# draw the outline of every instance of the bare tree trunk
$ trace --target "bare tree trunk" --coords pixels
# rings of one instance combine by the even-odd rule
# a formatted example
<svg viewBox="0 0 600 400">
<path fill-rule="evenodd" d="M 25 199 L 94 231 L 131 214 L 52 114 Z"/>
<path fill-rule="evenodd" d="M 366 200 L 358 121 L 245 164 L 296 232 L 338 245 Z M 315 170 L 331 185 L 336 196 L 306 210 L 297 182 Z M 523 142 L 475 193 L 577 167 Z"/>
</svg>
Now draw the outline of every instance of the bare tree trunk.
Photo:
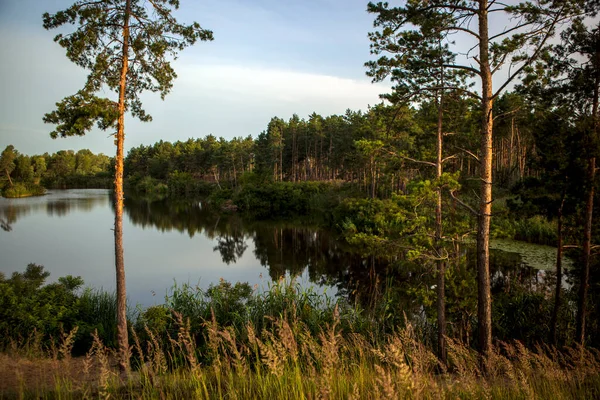
<svg viewBox="0 0 600 400">
<path fill-rule="evenodd" d="M 117 148 L 115 178 L 115 228 L 114 226 L 115 248 L 116 285 L 117 299 L 117 338 L 119 350 L 119 367 L 122 372 L 129 370 L 129 355 L 128 332 L 126 312 L 126 285 L 124 261 L 123 236 L 123 200 L 124 132 L 125 102 L 128 66 L 129 40 L 129 22 L 131 7 L 131 0 L 127 0 L 124 19 L 123 32 L 123 48 L 122 63 L 119 92 L 119 100 L 118 107 L 119 113 L 116 142 Z"/>
<path fill-rule="evenodd" d="M 283 179 L 283 155 L 282 157 L 283 149 L 283 142 L 282 144 L 283 138 L 283 130 L 280 135 L 279 146 L 279 169 L 280 179 L 279 179 L 282 183 Z"/>
<path fill-rule="evenodd" d="M 235 163 L 235 159 L 232 153 L 232 164 L 233 168 L 234 182 L 234 186 L 237 187 L 237 171 Z"/>
<path fill-rule="evenodd" d="M 477 235 L 478 326 L 480 352 L 484 358 L 484 367 L 486 367 L 492 351 L 491 290 L 489 263 L 489 238 L 492 204 L 492 193 L 493 127 L 492 108 L 493 104 L 492 89 L 492 79 L 489 56 L 489 45 L 487 0 L 479 0 L 479 12 L 480 58 L 482 85 L 482 121 L 480 165 L 480 200 Z"/>
<path fill-rule="evenodd" d="M 435 216 L 436 221 L 435 240 L 435 249 L 438 257 L 437 264 L 437 312 L 438 334 L 438 357 L 443 364 L 446 364 L 447 359 L 446 342 L 446 318 L 445 295 L 445 262 L 441 259 L 442 251 L 442 192 L 441 187 L 437 187 L 437 194 Z M 439 96 L 436 149 L 437 154 L 436 163 L 436 177 L 440 180 L 443 170 L 442 160 L 443 142 L 443 91 Z M 442 72 L 441 86 L 443 87 L 444 83 L 443 74 L 443 67 Z"/>
<path fill-rule="evenodd" d="M 564 190 L 562 194 L 561 204 L 558 210 L 557 235 L 557 247 L 556 270 L 556 276 L 555 301 L 550 325 L 551 329 L 550 336 L 550 341 L 555 347 L 557 344 L 557 337 L 556 333 L 558 317 L 558 313 L 560 308 L 561 302 L 562 271 L 563 236 L 563 210 L 566 195 Z"/>
<path fill-rule="evenodd" d="M 576 340 L 580 345 L 585 345 L 585 329 L 587 309 L 587 295 L 589 284 L 589 274 L 591 254 L 591 241 L 592 231 L 593 209 L 595 170 L 595 157 L 590 160 L 588 168 L 588 179 L 590 186 L 586 203 L 586 207 L 584 229 L 583 252 L 583 262 L 580 281 L 576 327 Z"/>
<path fill-rule="evenodd" d="M 591 251 L 592 229 L 596 170 L 596 158 L 594 153 L 589 159 L 587 179 L 589 187 L 587 196 L 584 227 L 583 250 L 583 263 L 582 267 L 579 291 L 578 307 L 576 325 L 576 340 L 580 345 L 585 345 L 585 329 L 587 309 L 587 296 L 589 284 L 589 275 L 591 256 Z M 600 38 L 596 38 L 595 71 L 595 77 L 594 94 L 592 112 L 593 124 L 592 137 L 589 142 L 593 143 L 597 140 L 598 126 L 599 93 L 600 89 Z"/>
<path fill-rule="evenodd" d="M 13 187 L 14 186 L 10 176 L 10 174 L 8 170 L 5 170 L 6 174 L 7 177 L 11 187 Z"/>
</svg>

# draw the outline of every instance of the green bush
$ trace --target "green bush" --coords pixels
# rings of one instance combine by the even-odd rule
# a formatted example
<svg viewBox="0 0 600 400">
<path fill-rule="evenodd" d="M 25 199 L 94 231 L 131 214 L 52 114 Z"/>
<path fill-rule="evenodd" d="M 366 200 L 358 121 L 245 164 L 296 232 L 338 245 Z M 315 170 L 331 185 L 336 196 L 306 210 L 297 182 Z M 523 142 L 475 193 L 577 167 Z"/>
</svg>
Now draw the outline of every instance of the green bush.
<svg viewBox="0 0 600 400">
<path fill-rule="evenodd" d="M 30 263 L 24 273 L 15 272 L 8 280 L 0 274 L 0 340 L 3 346 L 8 345 L 10 341 L 25 337 L 35 330 L 44 336 L 46 343 L 51 337 L 58 338 L 63 330 L 68 331 L 77 325 L 78 311 L 77 307 L 78 299 L 76 292 L 83 284 L 83 280 L 79 277 L 68 276 L 59 278 L 57 283 L 43 285 L 50 274 L 42 266 Z"/>
<path fill-rule="evenodd" d="M 45 195 L 45 189 L 40 185 L 20 183 L 15 183 L 13 186 L 5 188 L 2 193 L 4 197 L 11 198 L 17 198 L 34 196 Z"/>
<path fill-rule="evenodd" d="M 216 185 L 208 182 L 196 179 L 188 172 L 183 172 L 175 171 L 169 174 L 167 182 L 169 197 L 181 197 L 196 198 L 210 195 L 215 190 Z"/>
<path fill-rule="evenodd" d="M 557 230 L 556 221 L 549 221 L 545 216 L 537 215 L 528 218 L 520 219 L 513 219 L 508 215 L 500 215 L 492 220 L 491 233 L 494 238 L 505 238 L 525 241 L 530 243 L 555 246 L 557 241 Z"/>
<path fill-rule="evenodd" d="M 133 187 L 136 192 L 141 194 L 155 198 L 163 198 L 167 196 L 168 192 L 168 186 L 164 183 L 156 179 L 146 176 L 138 181 Z"/>
<path fill-rule="evenodd" d="M 276 182 L 268 184 L 248 184 L 242 187 L 234 196 L 233 200 L 240 210 L 258 219 L 266 219 L 277 217 L 306 216 L 315 204 L 314 200 L 320 195 L 333 188 L 332 184 L 321 182 Z"/>
</svg>

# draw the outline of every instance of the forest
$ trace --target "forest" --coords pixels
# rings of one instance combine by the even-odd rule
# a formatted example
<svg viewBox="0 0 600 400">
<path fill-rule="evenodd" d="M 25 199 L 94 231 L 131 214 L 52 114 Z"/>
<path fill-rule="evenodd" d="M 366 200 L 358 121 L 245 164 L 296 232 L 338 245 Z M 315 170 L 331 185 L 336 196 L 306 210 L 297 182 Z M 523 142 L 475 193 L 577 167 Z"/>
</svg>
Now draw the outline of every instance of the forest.
<svg viewBox="0 0 600 400">
<path fill-rule="evenodd" d="M 83 149 L 76 152 L 72 150 L 62 150 L 53 154 L 31 155 L 21 154 L 13 145 L 8 145 L 0 156 L 0 164 L 3 174 L 0 180 L 0 192 L 5 197 L 25 197 L 44 194 L 46 188 L 110 188 L 112 179 L 113 159 L 103 154 L 93 154 L 89 149 Z"/>
<path fill-rule="evenodd" d="M 398 5 L 369 2 L 367 9 L 374 21 L 365 73 L 374 81 L 393 85 L 377 105 L 339 115 L 273 116 L 262 132 L 244 132 L 230 140 L 198 132 L 198 137 L 172 143 L 165 140 L 124 150 L 125 112 L 149 123 L 139 96 L 144 91 L 157 92 L 164 98 L 176 76 L 168 61 L 157 61 L 199 41 L 212 41 L 212 33 L 196 23 L 185 27 L 169 16 L 171 1 L 156 1 L 154 15 L 136 0 L 122 0 L 114 13 L 84 2 L 43 18 L 46 30 L 90 20 L 71 36 L 56 36 L 70 60 L 91 71 L 82 90 L 62 100 L 43 120 L 55 126 L 52 137 L 84 135 L 96 124 L 101 130 L 114 129 L 115 158 L 82 150 L 26 157 L 9 145 L 0 156 L 0 187 L 5 198 L 42 194 L 45 188 L 113 188 L 116 293 L 82 289 L 83 279 L 68 276 L 46 285 L 49 273 L 35 263 L 9 277 L 0 276 L 0 304 L 4 304 L 0 326 L 6 333 L 2 365 L 12 357 L 44 358 L 58 383 L 44 396 L 120 396 L 226 398 L 592 398 L 600 395 L 600 236 L 597 161 L 600 150 L 600 26 L 597 22 L 599 1 L 541 0 L 507 5 L 493 0 L 406 1 Z M 269 269 L 273 282 L 266 291 L 255 291 L 248 283 L 220 281 L 207 289 L 175 284 L 162 305 L 127 312 L 122 216 L 128 222 L 194 234 L 201 232 L 217 240 L 215 248 L 227 264 L 244 255 L 246 237 L 254 237 L 254 252 Z M 499 266 L 512 263 L 492 251 L 497 238 L 553 246 L 553 268 L 540 273 Z M 294 283 L 305 264 L 309 274 L 342 289 L 334 300 Z M 302 245 L 317 241 L 329 257 L 350 268 L 334 272 Z M 281 223 L 271 241 L 258 241 L 262 221 Z M 505 14 L 508 26 L 495 34 L 488 25 L 491 13 Z M 456 47 L 455 34 L 468 36 L 473 46 L 466 54 Z M 118 101 L 97 97 L 104 84 L 118 95 Z M 340 241 L 330 242 L 303 228 L 311 225 Z M 297 254 L 287 259 L 277 252 L 291 246 Z M 102 36 L 114 39 L 115 46 L 93 41 Z M 117 67 L 107 66 L 111 57 L 121 57 Z M 120 30 L 104 24 L 109 17 Z M 70 366 L 60 376 L 57 365 Z M 74 378 L 83 367 L 86 377 Z"/>
</svg>

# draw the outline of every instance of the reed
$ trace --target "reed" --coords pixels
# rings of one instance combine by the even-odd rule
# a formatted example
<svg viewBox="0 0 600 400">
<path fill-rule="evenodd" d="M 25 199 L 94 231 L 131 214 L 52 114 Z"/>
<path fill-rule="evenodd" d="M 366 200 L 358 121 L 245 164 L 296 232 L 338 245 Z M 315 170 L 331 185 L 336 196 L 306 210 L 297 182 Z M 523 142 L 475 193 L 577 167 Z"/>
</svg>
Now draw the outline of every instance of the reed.
<svg viewBox="0 0 600 400">
<path fill-rule="evenodd" d="M 316 335 L 303 320 L 273 317 L 269 328 L 259 330 L 250 322 L 240 330 L 220 326 L 213 317 L 201 329 L 207 340 L 206 355 L 199 354 L 189 322 L 177 313 L 173 313 L 178 329 L 169 335 L 170 342 L 158 341 L 164 333 L 148 330 L 146 344 L 133 334 L 137 362 L 129 375 L 119 374 L 113 351 L 107 348 L 95 332 L 92 336 L 92 347 L 84 358 L 67 356 L 75 332 L 65 333 L 59 347 L 60 360 L 54 360 L 49 353 L 44 356 L 16 352 L 0 354 L 0 398 L 160 398 L 241 399 L 266 398 L 289 399 L 431 399 L 480 398 L 503 399 L 551 399 L 596 398 L 600 395 L 600 354 L 597 350 L 579 347 L 560 349 L 544 346 L 529 349 L 519 342 L 499 343 L 495 350 L 486 373 L 482 372 L 476 352 L 458 341 L 448 340 L 448 367 L 441 368 L 434 354 L 416 338 L 410 325 L 386 336 L 385 340 L 374 341 L 359 333 L 345 333 L 340 329 L 339 316 L 334 313 L 330 316 L 334 322 L 324 325 Z"/>
</svg>

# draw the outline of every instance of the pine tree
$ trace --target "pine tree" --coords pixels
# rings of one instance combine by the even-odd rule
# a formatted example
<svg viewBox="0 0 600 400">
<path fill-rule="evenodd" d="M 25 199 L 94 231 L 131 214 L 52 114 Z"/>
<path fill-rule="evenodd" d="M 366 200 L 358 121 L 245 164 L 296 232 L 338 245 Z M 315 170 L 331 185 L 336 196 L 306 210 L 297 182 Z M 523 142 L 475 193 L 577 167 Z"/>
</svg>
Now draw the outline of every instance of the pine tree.
<svg viewBox="0 0 600 400">
<path fill-rule="evenodd" d="M 115 206 L 115 255 L 117 290 L 117 317 L 120 369 L 126 371 L 129 367 L 129 353 L 126 313 L 126 299 L 122 220 L 123 210 L 123 156 L 125 132 L 124 127 L 125 114 L 128 110 L 135 117 L 145 122 L 151 121 L 151 116 L 143 109 L 140 94 L 145 91 L 158 92 L 163 100 L 169 92 L 177 75 L 169 62 L 176 58 L 177 52 L 198 41 L 213 40 L 212 32 L 202 28 L 196 21 L 188 25 L 179 23 L 171 13 L 179 7 L 179 0 L 93 0 L 79 0 L 70 7 L 54 14 L 45 13 L 43 17 L 43 27 L 48 30 L 74 24 L 74 30 L 70 33 L 57 35 L 54 40 L 66 50 L 67 57 L 77 65 L 89 71 L 85 85 L 79 92 L 60 101 L 56 109 L 44 116 L 44 122 L 58 125 L 51 134 L 52 138 L 86 134 L 96 124 L 101 130 L 115 128 L 116 166 L 114 185 Z M 118 94 L 117 101 L 99 97 L 95 94 L 105 87 Z"/>
</svg>

